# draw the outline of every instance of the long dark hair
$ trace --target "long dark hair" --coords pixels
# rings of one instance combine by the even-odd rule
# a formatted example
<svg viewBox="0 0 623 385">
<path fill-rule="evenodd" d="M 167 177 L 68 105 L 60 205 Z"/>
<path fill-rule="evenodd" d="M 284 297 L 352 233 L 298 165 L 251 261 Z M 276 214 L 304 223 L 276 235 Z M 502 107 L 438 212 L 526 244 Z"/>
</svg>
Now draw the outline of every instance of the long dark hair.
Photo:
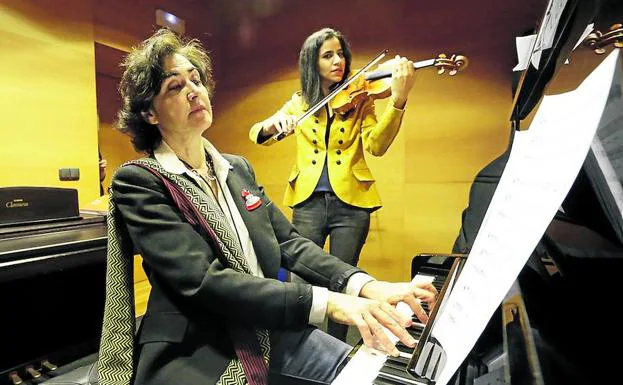
<svg viewBox="0 0 623 385">
<path fill-rule="evenodd" d="M 123 104 L 117 115 L 117 126 L 119 130 L 131 136 L 133 145 L 137 151 L 150 153 L 161 144 L 162 137 L 157 127 L 146 122 L 141 114 L 150 108 L 154 98 L 159 92 L 164 76 L 163 60 L 167 57 L 177 53 L 185 57 L 198 69 L 201 81 L 206 87 L 211 98 L 214 88 L 211 61 L 207 52 L 198 40 L 179 36 L 167 29 L 160 29 L 128 54 L 121 65 L 125 69 L 119 87 Z"/>
<path fill-rule="evenodd" d="M 343 80 L 349 77 L 352 57 L 349 45 L 342 33 L 336 30 L 329 28 L 324 28 L 313 33 L 306 39 L 301 48 L 299 55 L 299 66 L 302 95 L 305 102 L 310 106 L 312 106 L 319 102 L 324 96 L 322 91 L 320 75 L 318 67 L 319 49 L 325 41 L 331 38 L 337 38 L 340 43 L 346 63 Z"/>
</svg>

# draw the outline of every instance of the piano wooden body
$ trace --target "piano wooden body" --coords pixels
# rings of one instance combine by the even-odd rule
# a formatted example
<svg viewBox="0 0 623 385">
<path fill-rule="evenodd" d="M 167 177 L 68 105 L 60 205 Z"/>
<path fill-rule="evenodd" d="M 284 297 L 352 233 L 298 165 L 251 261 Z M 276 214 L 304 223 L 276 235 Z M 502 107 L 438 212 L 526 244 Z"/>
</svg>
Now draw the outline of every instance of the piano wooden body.
<svg viewBox="0 0 623 385">
<path fill-rule="evenodd" d="M 0 332 L 0 385 L 9 385 L 41 383 L 48 379 L 93 361 L 98 348 L 104 302 L 104 286 L 106 255 L 106 220 L 104 216 L 80 213 L 78 209 L 77 191 L 72 189 L 17 187 L 0 189 L 0 302 L 1 327 Z"/>
<path fill-rule="evenodd" d="M 615 308 L 623 291 L 620 281 L 623 270 L 623 210 L 612 201 L 623 201 L 623 196 L 614 197 L 605 180 L 614 176 L 604 176 L 595 153 L 591 150 L 566 198 L 505 299 L 493 316 L 476 344 L 450 382 L 454 385 L 542 385 L 558 385 L 620 383 L 617 352 L 623 342 Z M 595 53 L 594 46 L 581 45 L 573 52 L 574 47 L 588 24 L 594 22 L 594 29 L 602 32 L 596 36 L 609 34 L 609 40 L 601 46 L 607 53 L 623 44 L 623 31 L 618 23 L 623 23 L 623 3 L 616 0 L 569 0 L 561 18 L 552 49 L 544 51 L 540 68 L 529 67 L 519 76 L 511 114 L 511 143 L 515 129 L 528 126 L 544 94 L 553 94 L 573 90 L 606 56 Z M 471 187 L 468 206 L 463 212 L 461 229 L 453 248 L 453 253 L 469 253 L 510 154 L 510 146 L 506 151 L 480 171 Z M 623 182 L 623 115 L 608 120 L 608 113 L 623 110 L 621 80 L 618 76 L 610 93 L 610 99 L 598 130 L 598 136 L 618 148 L 618 155 L 614 154 L 619 187 Z M 389 385 L 406 384 L 435 384 L 430 378 L 419 378 L 406 370 L 413 360 L 414 349 L 403 351 L 402 367 L 395 366 L 393 359 L 382 358 L 383 363 L 376 365 L 365 381 L 352 383 Z M 438 261 L 421 255 L 413 259 L 412 277 L 439 267 Z M 354 370 L 349 362 L 344 370 L 366 371 L 364 367 Z M 351 357 L 353 363 L 361 347 L 357 346 Z"/>
</svg>

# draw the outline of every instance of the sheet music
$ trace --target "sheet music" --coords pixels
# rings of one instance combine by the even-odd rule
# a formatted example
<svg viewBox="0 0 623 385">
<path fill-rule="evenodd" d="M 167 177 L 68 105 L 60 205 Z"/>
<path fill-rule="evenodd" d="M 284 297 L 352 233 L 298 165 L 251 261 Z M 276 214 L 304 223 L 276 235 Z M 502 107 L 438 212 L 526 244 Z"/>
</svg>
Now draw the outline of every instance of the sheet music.
<svg viewBox="0 0 623 385">
<path fill-rule="evenodd" d="M 572 50 L 573 52 L 578 46 L 578 45 L 582 43 L 586 38 L 594 29 L 594 23 L 589 23 L 585 28 L 585 29 L 578 40 L 574 46 Z"/>
<path fill-rule="evenodd" d="M 587 26 L 574 46 L 572 50 L 573 51 L 578 47 L 594 29 L 594 23 L 591 23 L 587 25 Z M 567 57 L 564 64 L 569 64 L 569 60 Z"/>
<path fill-rule="evenodd" d="M 431 333 L 438 339 L 447 354 L 447 361 L 439 378 L 438 384 L 445 385 L 472 348 L 495 310 L 503 299 L 563 201 L 585 158 L 601 118 L 613 78 L 619 50 L 614 50 L 584 81 L 576 90 L 561 95 L 545 96 L 529 130 L 516 133 L 509 160 L 474 243 L 472 250 L 443 311 L 440 315 Z"/>
<path fill-rule="evenodd" d="M 517 53 L 518 63 L 513 69 L 513 71 L 522 71 L 526 69 L 530 61 L 531 54 L 535 45 L 536 33 L 531 35 L 527 36 L 516 37 L 516 49 Z"/>
<path fill-rule="evenodd" d="M 541 57 L 542 51 L 552 47 L 555 34 L 561 16 L 568 0 L 549 0 L 546 10 L 546 12 L 539 29 L 537 36 L 537 40 L 534 46 L 531 58 L 531 64 L 538 70 Z"/>
</svg>

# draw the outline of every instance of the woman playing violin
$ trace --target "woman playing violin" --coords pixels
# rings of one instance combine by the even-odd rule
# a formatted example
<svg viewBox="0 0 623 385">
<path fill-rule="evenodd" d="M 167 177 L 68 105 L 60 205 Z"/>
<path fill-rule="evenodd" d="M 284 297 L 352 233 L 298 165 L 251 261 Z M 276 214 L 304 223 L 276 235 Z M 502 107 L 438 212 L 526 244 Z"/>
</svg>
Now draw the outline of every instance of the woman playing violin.
<svg viewBox="0 0 623 385">
<path fill-rule="evenodd" d="M 302 90 L 294 94 L 274 115 L 252 126 L 249 135 L 253 142 L 264 145 L 270 145 L 277 142 L 273 138 L 278 135 L 295 133 L 297 148 L 296 162 L 291 171 L 286 189 L 284 203 L 293 208 L 293 222 L 299 233 L 322 247 L 330 236 L 330 253 L 355 266 L 369 230 L 370 214 L 382 206 L 375 182 L 364 157 L 364 150 L 374 156 L 382 156 L 393 142 L 400 128 L 408 93 L 415 82 L 415 70 L 411 61 L 398 57 L 394 60 L 391 83 L 391 100 L 378 120 L 375 111 L 374 100 L 370 98 L 356 105 L 349 111 L 339 114 L 328 105 L 297 125 L 297 118 L 325 97 L 333 87 L 348 79 L 351 69 L 351 53 L 348 42 L 340 32 L 329 28 L 323 28 L 309 36 L 304 42 L 299 54 L 299 69 Z M 329 321 L 328 333 L 342 340 L 346 339 L 347 327 Z"/>
</svg>

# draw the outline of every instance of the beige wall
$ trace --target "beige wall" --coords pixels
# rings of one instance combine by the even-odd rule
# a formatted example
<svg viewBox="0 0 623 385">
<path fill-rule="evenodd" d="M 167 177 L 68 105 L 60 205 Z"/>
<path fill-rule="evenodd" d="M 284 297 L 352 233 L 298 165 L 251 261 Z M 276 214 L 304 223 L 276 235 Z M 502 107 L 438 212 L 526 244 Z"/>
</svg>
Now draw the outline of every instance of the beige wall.
<svg viewBox="0 0 623 385">
<path fill-rule="evenodd" d="M 0 186 L 46 186 L 78 188 L 80 204 L 92 201 L 99 195 L 97 144 L 97 126 L 93 40 L 92 1 L 51 1 L 29 2 L 16 0 L 0 2 L 0 82 L 1 86 L 0 125 L 2 136 L 0 151 Z M 60 182 L 58 178 L 58 169 L 64 167 L 75 167 L 80 169 L 80 180 Z M 72 13 L 62 11 L 71 8 Z"/>
</svg>

